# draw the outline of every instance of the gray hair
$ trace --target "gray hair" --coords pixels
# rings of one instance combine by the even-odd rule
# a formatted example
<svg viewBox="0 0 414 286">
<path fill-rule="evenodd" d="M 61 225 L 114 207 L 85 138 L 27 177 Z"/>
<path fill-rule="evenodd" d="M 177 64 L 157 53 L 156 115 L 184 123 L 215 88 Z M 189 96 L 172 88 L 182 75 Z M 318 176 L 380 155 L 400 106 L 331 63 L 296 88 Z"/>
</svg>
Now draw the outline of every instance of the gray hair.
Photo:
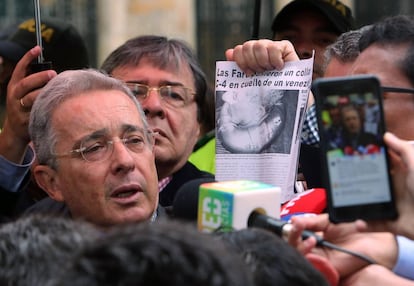
<svg viewBox="0 0 414 286">
<path fill-rule="evenodd" d="M 327 47 L 324 54 L 325 58 L 324 70 L 332 58 L 335 58 L 342 62 L 347 63 L 353 62 L 357 58 L 360 53 L 359 45 L 359 41 L 364 32 L 366 32 L 372 26 L 368 25 L 360 28 L 361 29 L 353 30 L 349 31 L 342 34 L 336 39 L 336 41 Z"/>
<path fill-rule="evenodd" d="M 47 165 L 55 169 L 58 167 L 54 152 L 57 141 L 57 136 L 56 132 L 52 127 L 52 115 L 55 110 L 61 103 L 70 98 L 85 92 L 99 90 L 117 90 L 122 92 L 133 101 L 137 108 L 144 125 L 144 129 L 148 131 L 148 125 L 143 111 L 140 105 L 128 87 L 122 82 L 98 71 L 90 69 L 84 70 L 76 70 L 64 71 L 48 82 L 37 97 L 33 105 L 30 116 L 29 127 L 29 132 L 39 164 Z"/>
<path fill-rule="evenodd" d="M 142 59 L 148 60 L 152 64 L 161 69 L 165 69 L 174 72 L 178 72 L 183 65 L 188 65 L 192 72 L 196 93 L 195 99 L 198 109 L 198 114 L 197 118 L 199 122 L 204 118 L 206 112 L 203 107 L 206 103 L 207 83 L 206 77 L 195 54 L 185 42 L 175 39 L 169 39 L 165 37 L 152 35 L 134 37 L 127 41 L 110 54 L 103 63 L 101 68 L 107 73 L 111 74 L 115 68 L 126 66 L 131 67 L 137 66 Z"/>
</svg>

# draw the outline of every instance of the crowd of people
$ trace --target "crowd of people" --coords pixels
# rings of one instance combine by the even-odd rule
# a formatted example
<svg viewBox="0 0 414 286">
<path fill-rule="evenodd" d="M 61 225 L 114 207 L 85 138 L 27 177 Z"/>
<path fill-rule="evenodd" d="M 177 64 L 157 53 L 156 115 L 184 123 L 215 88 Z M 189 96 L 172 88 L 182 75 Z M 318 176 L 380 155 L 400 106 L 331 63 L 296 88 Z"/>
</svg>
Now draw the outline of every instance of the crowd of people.
<svg viewBox="0 0 414 286">
<path fill-rule="evenodd" d="M 411 218 L 414 208 L 414 150 L 409 141 L 414 139 L 413 119 L 409 115 L 413 110 L 414 73 L 413 68 L 414 18 L 409 16 L 393 16 L 356 30 L 351 10 L 339 1 L 309 0 L 293 0 L 276 15 L 272 25 L 273 39 L 250 40 L 225 51 L 226 59 L 237 63 L 246 74 L 282 68 L 286 62 L 312 57 L 315 51 L 313 78 L 362 74 L 375 74 L 384 88 L 384 108 L 387 132 L 383 138 L 390 149 L 395 195 L 399 216 L 395 221 L 356 221 L 352 223 L 333 224 L 326 213 L 307 217 L 292 216 L 292 229 L 285 242 L 270 231 L 251 228 L 212 235 L 198 232 L 194 224 L 174 219 L 173 201 L 180 187 L 193 180 L 214 180 L 214 174 L 199 168 L 188 161 L 194 150 L 202 148 L 200 141 L 212 143 L 210 119 L 211 90 L 195 54 L 184 41 L 155 35 L 138 36 L 128 40 L 108 55 L 99 69 L 91 69 L 83 40 L 71 25 L 54 20 L 45 20 L 44 24 L 56 32 L 44 40 L 44 57 L 52 62 L 54 69 L 37 72 L 30 71 L 31 64 L 42 52 L 36 45 L 32 19 L 22 23 L 6 38 L 0 39 L 2 66 L 0 73 L 1 96 L 4 110 L 0 140 L 0 285 L 158 285 L 273 285 L 279 283 L 294 285 L 414 285 L 413 257 L 414 233 Z M 308 187 L 322 187 L 318 152 L 319 137 L 312 93 L 309 98 L 301 140 L 300 172 Z M 302 240 L 303 230 L 320 232 L 324 240 L 371 258 L 373 263 L 339 251 L 321 247 L 313 236 Z M 332 109 L 331 122 L 340 117 L 339 110 Z M 348 111 L 357 119 L 362 115 L 354 108 Z M 211 152 L 205 152 L 206 161 L 211 162 Z M 358 133 L 365 127 L 358 123 Z"/>
</svg>

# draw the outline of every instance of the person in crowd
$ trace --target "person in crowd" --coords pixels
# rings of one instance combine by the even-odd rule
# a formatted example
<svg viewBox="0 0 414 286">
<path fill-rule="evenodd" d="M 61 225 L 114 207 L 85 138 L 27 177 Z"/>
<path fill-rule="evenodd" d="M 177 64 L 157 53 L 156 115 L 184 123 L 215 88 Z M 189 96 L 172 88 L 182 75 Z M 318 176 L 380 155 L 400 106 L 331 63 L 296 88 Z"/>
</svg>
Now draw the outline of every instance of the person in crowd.
<svg viewBox="0 0 414 286">
<path fill-rule="evenodd" d="M 83 221 L 75 221 L 67 219 L 48 216 L 40 216 L 36 215 L 19 218 L 18 220 L 4 224 L 0 228 L 0 285 L 7 285 L 32 286 L 44 286 L 61 271 L 64 265 L 83 247 L 88 243 L 92 243 L 101 236 L 101 232 L 91 224 Z"/>
<path fill-rule="evenodd" d="M 62 273 L 56 276 L 49 285 L 88 285 L 92 286 L 119 285 L 173 285 L 188 286 L 198 285 L 202 286 L 253 285 L 250 273 L 239 256 L 228 248 L 224 242 L 218 241 L 208 234 L 199 232 L 193 225 L 188 225 L 181 222 L 161 220 L 154 224 L 143 223 L 139 224 L 130 224 L 114 227 L 101 239 L 95 243 L 84 248 L 75 259 L 69 262 Z"/>
<path fill-rule="evenodd" d="M 340 1 L 308 0 L 294 0 L 287 4 L 275 17 L 271 27 L 274 40 L 288 40 L 292 42 L 299 57 L 303 59 L 312 57 L 313 50 L 315 53 L 315 57 L 313 73 L 313 79 L 324 76 L 324 54 L 326 47 L 334 42 L 341 34 L 349 31 L 355 28 L 355 24 L 351 9 Z"/>
<path fill-rule="evenodd" d="M 295 0 L 288 3 L 274 18 L 271 28 L 274 40 L 289 40 L 294 46 L 299 58 L 304 59 L 312 57 L 315 50 L 313 73 L 313 80 L 323 76 L 324 66 L 324 52 L 327 46 L 335 41 L 339 35 L 350 30 L 354 29 L 355 25 L 351 9 L 340 1 L 308 0 Z M 320 171 L 314 168 L 315 163 L 320 162 L 319 149 L 319 138 L 315 106 L 313 104 L 313 99 L 311 98 L 308 104 L 308 108 L 302 130 L 301 135 L 301 146 L 299 162 L 298 180 L 304 181 L 304 188 L 317 188 L 322 186 L 322 181 Z"/>
<path fill-rule="evenodd" d="M 66 205 L 72 218 L 83 219 L 100 226 L 105 227 L 120 223 L 153 220 L 157 214 L 158 196 L 158 183 L 153 151 L 154 139 L 142 110 L 134 95 L 124 83 L 94 70 L 75 70 L 62 72 L 46 84 L 34 102 L 30 116 L 29 131 L 37 157 L 38 164 L 33 167 L 33 174 L 40 187 L 47 192 L 50 198 Z"/>
<path fill-rule="evenodd" d="M 197 59 L 187 44 L 181 41 L 159 36 L 140 36 L 129 40 L 112 52 L 104 61 L 101 68 L 110 75 L 125 82 L 135 95 L 142 106 L 151 129 L 155 134 L 155 143 L 154 150 L 158 176 L 160 183 L 159 192 L 160 204 L 165 207 L 171 207 L 176 192 L 182 184 L 193 179 L 207 177 L 213 177 L 213 175 L 199 170 L 192 164 L 187 161 L 197 141 L 200 133 L 200 120 L 204 117 L 203 110 L 207 89 L 206 79 Z"/>
<path fill-rule="evenodd" d="M 3 60 L 0 76 L 1 102 L 7 103 L 5 119 L 0 136 L 0 215 L 5 218 L 12 216 L 15 211 L 16 202 L 23 207 L 30 205 L 35 201 L 45 197 L 45 193 L 39 189 L 31 178 L 29 168 L 35 158 L 32 148 L 28 146 L 29 138 L 27 127 L 32 103 L 43 86 L 59 72 L 69 69 L 81 69 L 89 66 L 89 60 L 86 45 L 77 30 L 71 25 L 58 20 L 45 18 L 42 22 L 43 55 L 46 61 L 51 61 L 53 70 L 47 70 L 31 74 L 26 71 L 30 68 L 29 63 L 20 69 L 11 77 L 16 65 L 26 52 L 30 51 L 34 54 L 31 60 L 35 60 L 40 54 L 40 50 L 32 49 L 36 44 L 35 25 L 34 19 L 27 20 L 14 27 L 10 36 L 0 41 L 0 56 Z M 22 195 L 21 189 L 25 190 Z"/>
<path fill-rule="evenodd" d="M 324 55 L 324 77 L 336 77 L 348 75 L 353 63 L 359 54 L 359 40 L 363 32 L 369 29 L 369 25 L 356 30 L 352 30 L 344 33 L 339 36 L 334 43 L 330 44 L 326 49 Z M 326 136 L 331 143 L 331 147 L 334 148 L 340 145 L 342 140 L 341 137 L 342 131 L 342 127 L 340 106 L 348 103 L 339 101 L 338 104 L 334 104 L 327 106 L 327 113 L 326 115 L 329 126 L 326 130 Z"/>
<path fill-rule="evenodd" d="M 30 166 L 34 164 L 35 158 L 33 149 L 28 145 L 30 138 L 28 132 L 28 125 L 31 107 L 42 86 L 43 86 L 51 79 L 56 76 L 56 72 L 52 70 L 43 71 L 26 76 L 26 71 L 32 61 L 36 59 L 40 54 L 40 47 L 35 47 L 26 54 L 16 66 L 8 86 L 7 113 L 5 125 L 0 134 L 0 198 L 0 208 L 1 216 L 6 220 L 13 217 L 28 205 L 32 205 L 36 199 L 29 189 L 30 182 L 32 181 L 30 170 Z M 23 109 L 19 100 L 24 100 L 26 105 Z M 41 193 L 40 197 L 46 196 Z"/>
<path fill-rule="evenodd" d="M 384 109 L 387 129 L 402 140 L 398 140 L 394 135 L 387 134 L 384 138 L 394 155 L 400 155 L 398 160 L 394 158 L 392 171 L 396 193 L 397 208 L 400 214 L 398 221 L 383 222 L 382 228 L 378 227 L 378 222 L 369 222 L 370 229 L 388 231 L 413 238 L 410 220 L 413 203 L 411 190 L 412 178 L 410 174 L 412 145 L 403 141 L 413 139 L 414 118 L 406 115 L 412 114 L 414 109 L 413 95 L 414 79 L 412 66 L 414 38 L 414 19 L 409 16 L 400 15 L 387 18 L 372 25 L 367 32 L 364 32 L 359 41 L 360 52 L 351 69 L 351 74 L 374 74 L 379 78 L 384 91 Z M 388 285 L 401 282 L 402 276 L 414 280 L 412 269 L 414 264 L 412 257 L 413 241 L 390 233 L 360 233 L 366 224 L 359 221 L 355 223 L 334 225 L 329 223 L 327 214 L 313 218 L 292 218 L 296 230 L 290 238 L 290 243 L 296 244 L 300 230 L 306 229 L 323 231 L 325 239 L 371 256 L 381 265 L 381 277 L 372 275 L 373 271 L 378 271 L 380 266 L 367 266 L 351 257 L 345 258 L 334 252 L 319 252 L 328 255 L 342 277 L 347 277 L 356 284 L 358 280 L 368 283 L 366 279 L 371 279 L 371 284 L 376 282 Z M 299 248 L 305 253 L 314 247 L 314 242 L 312 238 L 299 244 Z M 403 168 L 399 165 L 404 161 Z"/>
<path fill-rule="evenodd" d="M 253 273 L 254 285 L 259 286 L 282 285 L 316 285 L 329 285 L 328 282 L 322 274 L 294 248 L 281 238 L 266 230 L 257 228 L 248 228 L 240 230 L 218 233 L 218 238 L 228 243 L 230 248 L 233 248 L 243 259 L 246 264 Z M 339 275 L 334 271 L 323 271 L 330 280 L 330 285 L 337 285 Z"/>
<path fill-rule="evenodd" d="M 0 87 L 0 132 L 4 122 L 4 116 L 6 113 L 6 96 L 1 94 L 4 93 Z M 5 40 L 11 36 L 16 30 L 15 25 L 9 25 L 5 27 L 3 27 L 0 31 L 0 42 Z M 5 60 L 1 55 L 0 58 L 0 74 L 4 68 L 5 68 L 4 63 L 5 65 L 7 60 Z"/>
<path fill-rule="evenodd" d="M 325 137 L 328 143 L 330 148 L 336 148 L 341 145 L 342 139 L 343 125 L 341 119 L 341 112 L 339 104 L 328 103 L 324 108 L 326 108 L 326 112 L 323 118 L 325 126 L 324 133 L 325 131 Z"/>
<path fill-rule="evenodd" d="M 364 131 L 362 118 L 360 112 L 356 106 L 351 104 L 340 107 L 342 127 L 341 140 L 338 147 L 342 149 L 344 153 L 349 155 L 358 154 L 367 154 L 367 148 L 371 146 L 377 146 L 379 151 L 379 139 L 375 134 Z"/>
<path fill-rule="evenodd" d="M 330 44 L 326 49 L 324 53 L 323 73 L 323 77 L 332 77 L 345 76 L 349 74 L 351 68 L 353 63 L 360 53 L 359 48 L 359 40 L 364 32 L 370 28 L 370 25 L 367 25 L 355 30 L 348 31 L 343 33 L 336 39 L 334 43 Z"/>
<path fill-rule="evenodd" d="M 78 31 L 70 24 L 57 19 L 45 18 L 42 21 L 42 31 L 41 31 L 43 47 L 43 54 L 44 60 L 52 62 L 52 68 L 58 73 L 65 70 L 72 69 L 80 69 L 89 67 L 89 58 L 86 45 Z M 2 102 L 5 101 L 7 93 L 7 86 L 13 71 L 17 63 L 23 56 L 28 51 L 35 46 L 36 42 L 35 25 L 35 20 L 32 18 L 19 23 L 16 27 L 9 27 L 13 32 L 6 37 L 0 40 L 0 56 L 2 59 L 2 67 L 0 75 L 0 86 Z M 2 124 L 5 114 L 1 114 Z"/>
</svg>

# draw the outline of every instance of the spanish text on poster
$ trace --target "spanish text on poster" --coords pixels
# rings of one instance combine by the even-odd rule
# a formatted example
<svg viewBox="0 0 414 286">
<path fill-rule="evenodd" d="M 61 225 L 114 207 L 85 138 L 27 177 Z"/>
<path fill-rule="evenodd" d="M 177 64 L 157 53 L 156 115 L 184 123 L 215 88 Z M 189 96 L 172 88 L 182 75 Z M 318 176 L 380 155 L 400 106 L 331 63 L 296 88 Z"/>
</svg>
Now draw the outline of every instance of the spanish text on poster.
<svg viewBox="0 0 414 286">
<path fill-rule="evenodd" d="M 216 129 L 216 179 L 220 181 L 246 179 L 259 181 L 282 187 L 282 201 L 286 201 L 294 197 L 294 183 L 296 178 L 301 131 L 309 93 L 312 77 L 313 58 L 304 60 L 285 63 L 285 67 L 281 70 L 274 70 L 247 76 L 234 62 L 224 61 L 216 62 L 216 116 L 217 120 Z"/>
</svg>

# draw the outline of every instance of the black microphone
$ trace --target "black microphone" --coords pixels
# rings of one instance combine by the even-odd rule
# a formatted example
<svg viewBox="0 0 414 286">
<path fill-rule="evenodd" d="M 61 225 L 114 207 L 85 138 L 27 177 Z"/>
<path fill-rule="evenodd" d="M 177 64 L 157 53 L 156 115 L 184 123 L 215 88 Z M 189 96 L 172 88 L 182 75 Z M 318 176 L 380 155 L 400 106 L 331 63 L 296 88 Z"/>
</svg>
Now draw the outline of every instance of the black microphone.
<svg viewBox="0 0 414 286">
<path fill-rule="evenodd" d="M 172 216 L 175 218 L 184 220 L 197 222 L 198 208 L 199 190 L 200 184 L 206 183 L 215 182 L 214 178 L 200 178 L 198 179 L 191 180 L 182 185 L 178 190 L 174 198 L 172 206 Z"/>
<path fill-rule="evenodd" d="M 257 212 L 253 212 L 249 217 L 248 222 L 248 227 L 256 227 L 266 229 L 276 234 L 286 240 L 292 229 L 293 225 L 288 222 L 270 217 Z M 304 240 L 310 237 L 314 237 L 316 240 L 318 246 L 320 246 L 336 250 L 351 255 L 360 259 L 370 264 L 376 264 L 376 262 L 371 258 L 359 253 L 354 252 L 350 250 L 346 249 L 324 240 L 323 238 L 311 231 L 305 230 L 301 233 L 301 238 Z"/>
<path fill-rule="evenodd" d="M 287 240 L 287 238 L 290 233 L 293 226 L 286 221 L 278 219 L 273 218 L 263 214 L 257 212 L 253 212 L 248 219 L 248 227 L 257 227 L 269 230 L 270 231 Z M 310 231 L 304 230 L 301 235 L 302 239 L 306 239 L 310 237 L 315 237 L 316 241 L 317 241 L 317 245 L 323 245 L 324 240 L 316 234 Z"/>
</svg>

